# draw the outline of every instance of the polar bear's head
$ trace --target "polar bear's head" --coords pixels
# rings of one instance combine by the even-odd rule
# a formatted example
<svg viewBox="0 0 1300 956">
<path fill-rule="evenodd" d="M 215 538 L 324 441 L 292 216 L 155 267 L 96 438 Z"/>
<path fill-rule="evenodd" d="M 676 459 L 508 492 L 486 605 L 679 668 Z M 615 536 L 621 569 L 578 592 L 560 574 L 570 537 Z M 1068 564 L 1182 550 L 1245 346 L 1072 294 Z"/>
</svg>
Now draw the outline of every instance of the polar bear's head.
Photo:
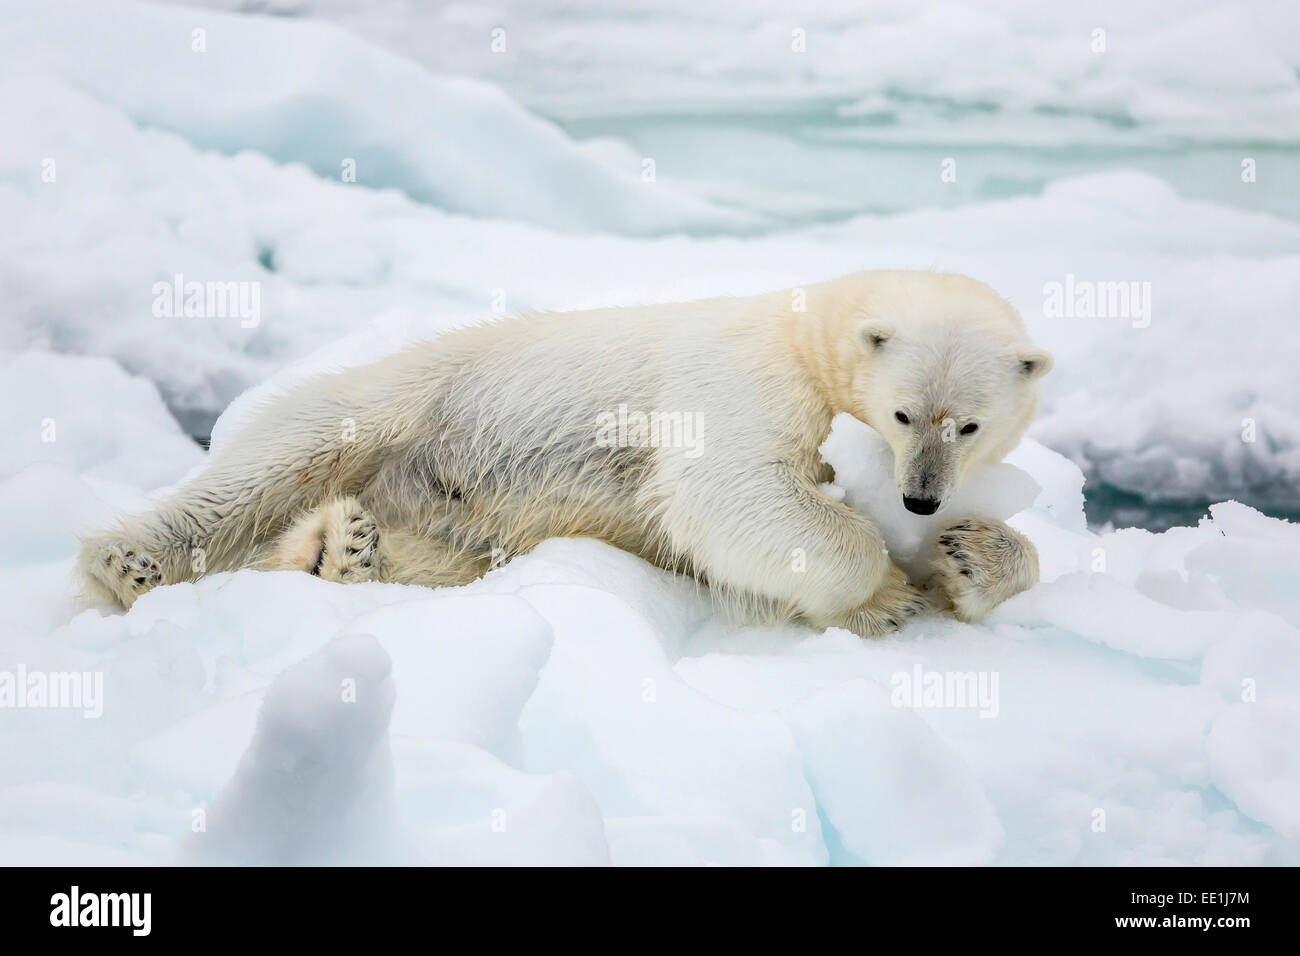
<svg viewBox="0 0 1300 956">
<path fill-rule="evenodd" d="M 908 511 L 925 515 L 934 513 L 967 476 L 982 466 L 1000 461 L 1019 441 L 1035 414 L 1041 378 L 1053 367 L 1052 355 L 1028 342 L 1018 315 L 1011 306 L 984 285 L 962 277 L 915 274 L 933 281 L 877 303 L 855 329 L 860 358 L 853 380 L 854 414 L 881 433 L 894 452 L 896 486 Z"/>
</svg>

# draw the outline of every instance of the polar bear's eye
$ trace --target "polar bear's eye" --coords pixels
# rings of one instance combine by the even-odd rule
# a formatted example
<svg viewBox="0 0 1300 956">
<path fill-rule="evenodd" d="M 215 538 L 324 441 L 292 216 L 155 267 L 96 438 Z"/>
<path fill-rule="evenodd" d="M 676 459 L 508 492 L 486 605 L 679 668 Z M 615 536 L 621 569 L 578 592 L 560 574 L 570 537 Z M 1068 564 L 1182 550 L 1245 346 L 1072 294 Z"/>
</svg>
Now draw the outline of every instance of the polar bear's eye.
<svg viewBox="0 0 1300 956">
<path fill-rule="evenodd" d="M 895 418 L 900 424 L 905 425 L 910 424 L 910 419 L 905 413 L 900 410 L 895 412 Z"/>
<path fill-rule="evenodd" d="M 976 422 L 972 422 L 967 424 L 960 430 L 960 434 L 965 435 L 969 435 L 973 434 L 978 430 L 979 426 Z"/>
</svg>

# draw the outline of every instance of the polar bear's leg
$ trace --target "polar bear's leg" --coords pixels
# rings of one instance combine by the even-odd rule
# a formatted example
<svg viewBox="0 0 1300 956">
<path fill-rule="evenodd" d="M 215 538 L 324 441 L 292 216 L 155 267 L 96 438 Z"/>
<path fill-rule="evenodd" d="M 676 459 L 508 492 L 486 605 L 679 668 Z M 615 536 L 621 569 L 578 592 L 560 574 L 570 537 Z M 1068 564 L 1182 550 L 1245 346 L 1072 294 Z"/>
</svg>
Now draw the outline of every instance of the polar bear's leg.
<svg viewBox="0 0 1300 956">
<path fill-rule="evenodd" d="M 491 569 L 490 554 L 472 552 L 457 548 L 443 540 L 403 531 L 384 532 L 384 581 L 430 587 L 453 587 L 467 584 L 481 577 Z"/>
<path fill-rule="evenodd" d="M 756 605 L 764 604 L 818 627 L 841 626 L 867 638 L 899 629 L 909 617 L 932 608 L 922 591 L 908 582 L 904 573 L 889 559 L 880 530 L 865 515 L 823 494 L 812 481 L 780 464 L 752 472 L 740 487 L 734 480 L 691 480 L 682 484 L 663 518 L 675 552 L 689 555 L 692 564 L 711 584 L 739 597 L 752 596 Z"/>
<path fill-rule="evenodd" d="M 83 540 L 77 570 L 88 594 L 127 606 L 152 587 L 197 579 L 204 574 L 244 567 L 264 556 L 270 543 L 282 535 L 303 508 L 358 492 L 373 477 L 394 445 L 403 442 L 406 431 L 418 429 L 421 418 L 399 410 L 420 405 L 406 392 L 406 379 L 382 363 L 311 379 L 270 401 L 212 457 L 206 468 L 148 513 L 124 517 L 109 530 Z M 420 361 L 420 356 L 402 353 L 384 362 L 408 363 Z M 339 574 L 363 574 L 360 568 L 339 566 Z"/>
<path fill-rule="evenodd" d="M 200 547 L 199 522 L 196 514 L 165 505 L 156 512 L 124 517 L 118 520 L 110 531 L 82 539 L 76 562 L 76 575 L 88 597 L 115 603 L 129 609 L 140 596 L 158 586 L 195 578 L 206 569 L 217 570 L 207 565 L 208 552 Z"/>
<path fill-rule="evenodd" d="M 114 602 L 129 609 L 138 597 L 155 587 L 195 579 L 206 573 L 240 567 L 256 554 L 264 542 L 285 527 L 293 508 L 290 504 L 256 499 L 258 474 L 250 467 L 248 477 L 227 483 L 220 480 L 224 475 L 202 475 L 151 512 L 124 516 L 108 531 L 82 539 L 76 565 L 77 574 L 88 596 Z"/>
<path fill-rule="evenodd" d="M 489 569 L 489 556 L 457 550 L 447 542 L 401 530 L 381 529 L 374 518 L 354 496 L 331 500 L 299 517 L 274 543 L 268 556 L 258 566 L 268 570 L 301 570 L 334 582 L 381 581 L 437 587 L 462 585 L 478 578 Z"/>
<path fill-rule="evenodd" d="M 833 623 L 864 637 L 877 636 L 899 630 L 908 619 L 918 614 L 936 609 L 925 593 L 908 581 L 905 573 L 891 562 L 885 581 L 878 587 L 869 600 Z"/>
<path fill-rule="evenodd" d="M 946 527 L 937 539 L 930 583 L 949 602 L 956 617 L 971 622 L 979 620 L 1001 602 L 1035 585 L 1039 579 L 1038 555 L 1032 543 L 1001 521 L 973 517 L 960 520 Z"/>
</svg>

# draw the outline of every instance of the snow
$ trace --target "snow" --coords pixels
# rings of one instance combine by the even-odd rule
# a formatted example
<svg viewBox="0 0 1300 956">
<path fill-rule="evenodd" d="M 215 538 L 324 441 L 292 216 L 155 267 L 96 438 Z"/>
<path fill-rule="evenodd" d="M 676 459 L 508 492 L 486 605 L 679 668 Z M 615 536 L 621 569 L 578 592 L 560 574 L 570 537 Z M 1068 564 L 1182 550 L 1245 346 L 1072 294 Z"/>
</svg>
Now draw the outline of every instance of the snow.
<svg viewBox="0 0 1300 956">
<path fill-rule="evenodd" d="M 837 482 L 852 487 L 852 494 L 835 484 L 834 497 L 871 516 L 883 535 L 892 560 L 911 575 L 922 575 L 926 562 L 924 548 L 956 515 L 972 514 L 1003 521 L 1035 505 L 1044 490 L 1028 473 L 1013 464 L 1003 462 L 977 470 L 945 502 L 941 512 L 924 518 L 906 511 L 895 486 L 893 453 L 885 439 L 870 427 L 842 412 L 833 420 L 831 433 L 819 449 L 824 459 L 835 468 Z"/>
<path fill-rule="evenodd" d="M 1153 138 L 1234 136 L 1294 142 L 1300 95 L 1295 68 L 1300 62 L 1300 23 L 1293 5 L 1259 0 L 1227 4 L 1213 0 L 1192 0 L 1173 7 L 1158 0 L 1118 0 L 1045 6 L 1032 0 L 994 0 L 976 5 L 940 0 L 836 0 L 794 8 L 780 0 L 633 0 L 612 10 L 607 0 L 572 0 L 561 5 L 502 0 L 475 6 L 418 6 L 402 0 L 373 0 L 360 7 L 345 0 L 269 0 L 256 6 L 265 12 L 333 21 L 439 71 L 490 79 L 532 108 L 576 118 L 627 112 L 693 113 L 710 108 L 810 112 L 827 103 L 846 112 L 889 119 L 899 139 L 934 137 L 957 104 L 980 104 L 986 122 L 967 122 L 968 133 L 1042 135 L 1044 114 L 1065 112 L 1093 139 L 1121 118 L 1150 126 Z M 200 0 L 201 7 L 247 10 L 247 0 Z M 492 51 L 493 29 L 504 29 L 509 56 Z M 803 30 L 807 54 L 793 51 L 795 29 Z M 619 14 L 635 23 L 635 29 L 611 29 Z M 1096 29 L 1105 30 L 1105 52 L 1093 50 Z M 630 64 L 641 82 L 626 82 Z M 1015 124 L 987 119 L 1000 112 Z"/>
<path fill-rule="evenodd" d="M 803 755 L 805 772 L 819 800 L 819 809 L 838 838 L 841 861 L 878 865 L 980 865 L 992 862 L 1005 835 L 996 813 L 977 777 L 954 750 L 912 711 L 897 706 L 885 686 L 869 680 L 848 680 L 819 691 L 791 706 L 788 718 Z"/>
<path fill-rule="evenodd" d="M 1241 183 L 1236 142 L 1284 148 L 1295 138 L 1300 33 L 1286 4 L 1251 4 L 1249 17 L 1205 1 L 1171 23 L 1160 4 L 1126 2 L 1046 14 L 1040 4 L 1003 0 L 978 13 L 939 3 L 825 5 L 799 14 L 818 53 L 791 66 L 785 5 L 636 3 L 637 29 L 613 29 L 602 4 L 566 3 L 554 17 L 508 0 L 481 7 L 370 3 L 360 18 L 333 0 L 272 0 L 271 11 L 314 14 L 411 55 L 408 60 L 321 22 L 115 2 L 0 0 L 0 293 L 0 563 L 7 626 L 0 638 L 0 703 L 6 672 L 103 676 L 103 715 L 72 708 L 0 706 L 0 862 L 86 864 L 193 862 L 696 864 L 1294 864 L 1300 860 L 1300 529 L 1231 499 L 1291 509 L 1300 479 L 1300 384 L 1292 367 L 1300 224 L 1259 209 L 1287 178 L 1287 153 L 1261 151 L 1259 184 Z M 151 591 L 126 614 L 77 602 L 69 578 L 77 536 L 175 486 L 207 459 L 190 434 L 222 444 L 265 396 L 321 369 L 359 363 L 494 312 L 663 301 L 802 285 L 865 267 L 934 268 L 972 273 L 1007 295 L 1056 360 L 1031 437 L 952 505 L 1007 518 L 1038 546 L 1044 581 L 976 627 L 932 615 L 881 641 L 792 627 L 740 628 L 718 617 L 705 591 L 595 541 L 553 541 L 462 589 L 333 584 L 301 574 L 242 571 Z M 1105 142 L 1130 118 L 1139 144 L 1216 142 L 1213 203 L 1139 167 L 1065 176 L 1005 196 L 964 185 L 1014 174 L 962 154 L 960 205 L 939 192 L 934 148 L 992 131 L 1000 143 Z M 581 139 L 536 113 L 591 121 L 651 107 L 688 113 L 705 101 L 717 108 L 845 117 L 814 162 L 749 131 L 704 154 L 666 132 L 654 152 L 609 137 Z M 838 471 L 831 493 L 879 518 L 895 557 L 911 562 L 929 526 L 880 490 L 890 464 L 867 426 L 843 417 L 824 447 Z M 1083 514 L 1084 475 L 1153 501 L 1219 500 L 1196 527 L 1090 532 Z M 259 319 L 156 316 L 154 285 L 180 275 L 193 281 L 257 283 Z M 1072 317 L 1050 315 L 1046 287 L 1066 280 L 1150 283 L 1150 316 Z M 725 160 L 758 169 L 824 170 L 841 178 L 809 195 L 780 183 L 766 196 L 689 179 Z M 857 179 L 924 202 L 874 205 L 844 185 Z M 839 149 L 864 137 L 908 146 L 901 160 Z M 1109 30 L 1107 68 L 1080 52 L 1097 20 Z M 491 58 L 488 32 L 503 22 L 515 57 Z M 631 63 L 645 80 L 635 90 L 610 78 Z M 654 155 L 659 178 L 642 182 L 642 159 Z"/>
<path fill-rule="evenodd" d="M 1239 707 L 1230 709 L 1215 720 L 1206 741 L 1211 777 L 1219 789 L 1246 812 L 1293 840 L 1300 836 L 1300 815 L 1296 811 L 1295 779 L 1300 770 L 1300 762 L 1294 742 L 1300 732 L 1300 707 L 1294 699 L 1265 702 L 1259 707 Z"/>
<path fill-rule="evenodd" d="M 1043 557 L 1045 581 L 973 627 L 939 615 L 917 618 L 896 636 L 868 642 L 836 629 L 740 627 L 719 618 L 705 590 L 594 540 L 553 540 L 465 588 L 433 590 L 384 584 L 335 585 L 301 573 L 243 571 L 151 591 L 127 613 L 77 604 L 69 579 L 76 532 L 101 519 L 113 500 L 144 502 L 138 461 L 122 451 L 140 441 L 156 449 L 149 480 L 178 481 L 199 453 L 168 443 L 176 424 L 148 413 L 160 400 L 110 363 L 41 353 L 30 361 L 84 396 L 131 393 L 141 414 L 103 422 L 95 455 L 74 456 L 54 443 L 19 442 L 5 462 L 29 493 L 0 497 L 0 526 L 24 530 L 7 544 L 6 604 L 17 609 L 0 644 L 0 671 L 102 673 L 103 714 L 95 720 L 69 708 L 0 708 L 7 758 L 0 768 L 0 858 L 7 863 L 317 862 L 654 864 L 1295 863 L 1300 819 L 1300 766 L 1293 758 L 1300 728 L 1300 528 L 1229 502 L 1195 528 L 1091 534 L 1083 523 L 1078 468 L 1029 439 L 1011 458 L 1033 484 L 1011 521 L 1031 536 Z M 827 446 L 871 460 L 870 430 L 840 419 Z M 866 500 L 879 457 L 836 474 L 847 500 Z M 5 377 L 0 402 L 15 409 L 30 380 Z M 328 349 L 285 379 L 330 362 Z M 76 513 L 65 504 L 80 497 L 101 503 Z"/>
<path fill-rule="evenodd" d="M 552 125 L 528 113 L 496 88 L 474 81 L 432 77 L 413 63 L 384 53 L 330 25 L 294 23 L 144 6 L 124 0 L 88 4 L 81 0 L 51 0 L 38 5 L 7 2 L 0 54 L 16 74 L 39 70 L 86 91 L 141 126 L 175 133 L 202 149 L 231 154 L 253 149 L 282 163 L 302 163 L 322 177 L 341 178 L 346 160 L 352 160 L 357 180 L 377 188 L 391 187 L 453 211 L 488 217 L 507 217 L 577 229 L 621 224 L 657 232 L 684 219 L 708 219 L 708 205 L 643 189 L 631 169 L 619 175 L 593 161 Z M 120 69 L 122 48 L 149 49 L 151 69 Z M 59 34 L 57 52 L 48 48 L 49 36 Z M 479 147 L 471 153 L 462 146 L 471 137 Z"/>
<path fill-rule="evenodd" d="M 174 477 L 176 464 L 195 465 L 203 460 L 202 452 L 178 427 L 149 380 L 123 375 L 116 364 L 105 358 L 57 355 L 33 350 L 4 358 L 0 373 L 15 401 L 0 410 L 0 481 L 15 478 L 21 463 L 39 460 L 63 466 L 90 479 L 118 480 L 133 486 L 154 488 Z M 95 401 L 87 401 L 87 395 L 99 393 Z"/>
<path fill-rule="evenodd" d="M 1289 323 L 1300 288 L 1300 224 L 1181 197 L 1160 180 L 1140 173 L 1107 173 L 1064 179 L 1033 196 L 883 215 L 746 237 L 569 234 L 561 214 L 542 224 L 467 217 L 406 192 L 339 180 L 255 151 L 213 152 L 169 128 L 141 124 L 108 86 L 88 92 L 95 77 L 33 72 L 31 66 L 0 71 L 0 213 L 10 226 L 0 238 L 0 285 L 8 298 L 0 348 L 46 350 L 108 357 L 158 385 L 168 407 L 191 434 L 206 435 L 220 412 L 249 386 L 331 342 L 345 362 L 499 311 L 663 301 L 718 294 L 748 294 L 828 279 L 866 266 L 932 268 L 966 272 L 988 281 L 1021 309 L 1033 337 L 1057 356 L 1033 436 L 1077 462 L 1089 477 L 1155 501 L 1246 499 L 1266 507 L 1292 508 L 1300 473 L 1300 382 L 1290 369 Z M 261 319 L 252 328 L 234 317 L 160 318 L 153 315 L 154 286 L 178 275 L 197 281 L 258 283 Z M 1143 281 L 1152 287 L 1149 325 L 1126 318 L 1055 317 L 1046 313 L 1044 288 L 1071 275 L 1083 282 Z M 560 198 L 585 191 L 553 176 L 536 188 Z M 58 7 L 21 5 L 18 22 L 32 24 Z M 653 183 L 654 207 L 669 215 L 664 183 Z M 125 6 L 141 24 L 170 13 Z M 56 182 L 41 181 L 44 160 L 55 161 Z M 458 142 L 464 151 L 480 150 L 478 132 Z M 157 95 L 180 85 L 175 78 L 153 86 Z"/>
</svg>

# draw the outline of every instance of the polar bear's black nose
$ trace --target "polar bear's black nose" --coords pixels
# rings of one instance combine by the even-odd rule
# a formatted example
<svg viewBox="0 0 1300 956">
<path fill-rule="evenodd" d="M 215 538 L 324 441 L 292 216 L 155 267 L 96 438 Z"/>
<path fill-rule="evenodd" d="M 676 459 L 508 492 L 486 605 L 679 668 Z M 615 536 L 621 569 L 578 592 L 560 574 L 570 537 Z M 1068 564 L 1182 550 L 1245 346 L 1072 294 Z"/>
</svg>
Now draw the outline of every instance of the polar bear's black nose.
<svg viewBox="0 0 1300 956">
<path fill-rule="evenodd" d="M 919 498 L 904 496 L 903 501 L 905 508 L 910 512 L 921 515 L 929 515 L 935 513 L 941 503 L 938 500 L 929 498 Z"/>
</svg>

